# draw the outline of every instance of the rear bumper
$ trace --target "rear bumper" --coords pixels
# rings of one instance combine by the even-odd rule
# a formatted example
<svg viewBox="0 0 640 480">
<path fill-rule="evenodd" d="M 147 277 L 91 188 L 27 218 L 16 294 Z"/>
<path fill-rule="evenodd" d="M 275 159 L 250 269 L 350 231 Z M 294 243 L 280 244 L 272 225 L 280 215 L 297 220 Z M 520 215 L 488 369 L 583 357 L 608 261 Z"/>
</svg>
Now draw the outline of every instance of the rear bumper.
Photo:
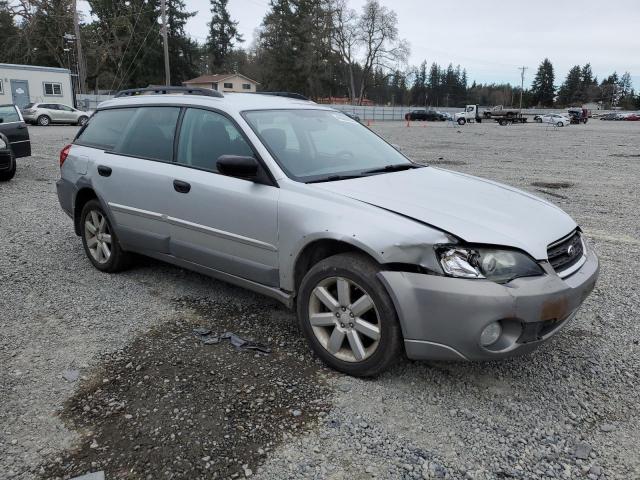
<svg viewBox="0 0 640 480">
<path fill-rule="evenodd" d="M 539 277 L 519 278 L 505 285 L 483 280 L 471 280 L 413 273 L 384 271 L 379 275 L 393 299 L 400 321 L 405 341 L 405 349 L 408 357 L 414 359 L 463 360 L 490 360 L 528 353 L 555 334 L 572 319 L 580 305 L 593 289 L 599 273 L 599 263 L 595 254 L 589 250 L 586 262 L 575 274 L 563 279 L 552 273 Z M 496 343 L 487 347 L 480 346 L 480 335 L 484 328 L 497 321 L 502 325 L 502 334 Z"/>
</svg>

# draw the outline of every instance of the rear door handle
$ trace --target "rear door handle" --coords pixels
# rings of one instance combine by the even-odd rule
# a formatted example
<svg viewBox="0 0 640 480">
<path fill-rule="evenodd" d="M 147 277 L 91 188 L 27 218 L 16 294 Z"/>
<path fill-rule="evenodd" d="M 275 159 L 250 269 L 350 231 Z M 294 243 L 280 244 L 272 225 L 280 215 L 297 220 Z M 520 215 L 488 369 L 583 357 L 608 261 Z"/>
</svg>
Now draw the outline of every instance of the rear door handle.
<svg viewBox="0 0 640 480">
<path fill-rule="evenodd" d="M 104 177 L 108 177 L 111 175 L 112 171 L 113 170 L 109 167 L 101 165 L 99 165 L 97 169 L 99 174 L 100 175 Z"/>
<path fill-rule="evenodd" d="M 189 193 L 191 186 L 189 183 L 179 180 L 174 180 L 173 182 L 174 188 L 177 192 L 182 193 Z"/>
</svg>

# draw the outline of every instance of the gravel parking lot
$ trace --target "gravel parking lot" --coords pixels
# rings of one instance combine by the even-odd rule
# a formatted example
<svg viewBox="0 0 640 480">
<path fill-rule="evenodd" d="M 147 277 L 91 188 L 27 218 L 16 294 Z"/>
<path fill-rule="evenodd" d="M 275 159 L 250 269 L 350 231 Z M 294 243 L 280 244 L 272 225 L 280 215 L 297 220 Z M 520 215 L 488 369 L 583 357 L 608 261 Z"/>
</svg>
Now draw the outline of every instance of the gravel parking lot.
<svg viewBox="0 0 640 480">
<path fill-rule="evenodd" d="M 58 151 L 73 138 L 77 127 L 30 127 L 34 156 L 19 160 L 16 178 L 0 188 L 0 479 L 70 478 L 92 471 L 104 471 L 107 479 L 286 478 L 359 479 L 376 478 L 640 478 L 640 193 L 640 123 L 591 121 L 587 125 L 553 128 L 538 124 L 502 127 L 491 122 L 461 127 L 447 123 L 379 123 L 370 127 L 417 161 L 505 182 L 533 192 L 561 206 L 580 223 L 601 259 L 601 280 L 572 323 L 533 354 L 496 363 L 403 363 L 376 380 L 359 380 L 328 371 L 310 355 L 292 313 L 270 299 L 152 260 L 141 258 L 131 270 L 114 276 L 100 273 L 90 265 L 66 215 L 60 210 L 55 191 Z M 230 331 L 267 345 L 272 353 L 234 349 L 227 340 L 203 341 Z M 212 330 L 211 335 L 193 335 L 196 328 Z"/>
</svg>

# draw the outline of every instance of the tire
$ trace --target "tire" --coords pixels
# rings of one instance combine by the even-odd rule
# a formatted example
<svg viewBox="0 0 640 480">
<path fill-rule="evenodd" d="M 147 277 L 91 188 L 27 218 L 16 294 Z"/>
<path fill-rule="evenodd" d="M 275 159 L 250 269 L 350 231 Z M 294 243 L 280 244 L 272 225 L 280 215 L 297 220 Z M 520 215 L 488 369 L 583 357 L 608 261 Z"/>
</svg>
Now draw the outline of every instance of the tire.
<svg viewBox="0 0 640 480">
<path fill-rule="evenodd" d="M 462 126 L 463 125 L 465 125 L 466 121 L 466 119 L 464 118 L 459 118 L 457 121 L 458 124 Z"/>
<path fill-rule="evenodd" d="M 83 126 L 87 123 L 88 119 L 88 117 L 86 116 L 82 116 L 78 119 L 77 124 L 79 126 Z"/>
<path fill-rule="evenodd" d="M 48 126 L 51 124 L 51 120 L 49 116 L 45 115 L 40 115 L 37 119 L 37 124 L 41 126 Z"/>
<path fill-rule="evenodd" d="M 121 249 L 118 238 L 108 218 L 98 200 L 94 199 L 87 202 L 82 210 L 80 227 L 82 240 L 86 255 L 96 269 L 109 273 L 114 273 L 123 270 L 128 267 L 130 260 L 130 255 Z M 98 235 L 92 235 L 91 229 L 88 225 L 88 222 L 92 224 L 94 229 L 98 226 L 97 232 L 101 235 L 109 235 L 109 241 Z M 100 246 L 105 243 L 110 254 L 106 256 L 106 251 Z M 93 246 L 95 245 L 94 241 L 98 243 L 94 253 Z M 100 225 L 105 225 L 101 230 Z"/>
<path fill-rule="evenodd" d="M 537 123 L 542 123 L 542 119 L 540 118 L 536 118 L 533 120 Z"/>
<path fill-rule="evenodd" d="M 556 126 L 559 127 L 563 127 L 564 125 L 565 124 L 561 121 L 560 121 L 556 123 Z"/>
<path fill-rule="evenodd" d="M 497 123 L 502 126 L 506 126 L 508 122 L 507 121 L 507 120 L 502 119 Z"/>
<path fill-rule="evenodd" d="M 394 305 L 386 289 L 377 277 L 380 267 L 363 254 L 343 253 L 324 259 L 311 268 L 302 281 L 298 293 L 297 314 L 301 328 L 313 352 L 329 366 L 348 375 L 363 377 L 376 376 L 392 366 L 402 356 L 402 336 Z M 318 318 L 312 326 L 312 314 Z M 339 283 L 344 288 L 338 293 Z M 367 308 L 363 305 L 372 305 Z"/>
<path fill-rule="evenodd" d="M 11 149 L 9 149 L 11 166 L 9 170 L 7 170 L 0 172 L 0 182 L 3 182 L 11 180 L 15 175 L 17 166 L 15 157 Z"/>
</svg>

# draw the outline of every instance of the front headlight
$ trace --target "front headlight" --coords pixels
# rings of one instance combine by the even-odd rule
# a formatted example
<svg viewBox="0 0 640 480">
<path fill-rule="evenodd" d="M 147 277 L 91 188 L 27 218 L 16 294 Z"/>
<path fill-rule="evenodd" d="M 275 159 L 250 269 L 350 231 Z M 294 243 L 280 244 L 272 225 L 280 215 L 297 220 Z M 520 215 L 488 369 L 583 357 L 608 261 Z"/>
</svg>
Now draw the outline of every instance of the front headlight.
<svg viewBox="0 0 640 480">
<path fill-rule="evenodd" d="M 503 250 L 480 247 L 458 246 L 441 246 L 436 248 L 440 263 L 445 273 L 450 276 L 462 278 L 473 278 L 486 279 L 497 282 L 502 283 L 521 277 L 542 275 L 544 271 L 533 259 L 524 253 L 514 250 Z"/>
</svg>

